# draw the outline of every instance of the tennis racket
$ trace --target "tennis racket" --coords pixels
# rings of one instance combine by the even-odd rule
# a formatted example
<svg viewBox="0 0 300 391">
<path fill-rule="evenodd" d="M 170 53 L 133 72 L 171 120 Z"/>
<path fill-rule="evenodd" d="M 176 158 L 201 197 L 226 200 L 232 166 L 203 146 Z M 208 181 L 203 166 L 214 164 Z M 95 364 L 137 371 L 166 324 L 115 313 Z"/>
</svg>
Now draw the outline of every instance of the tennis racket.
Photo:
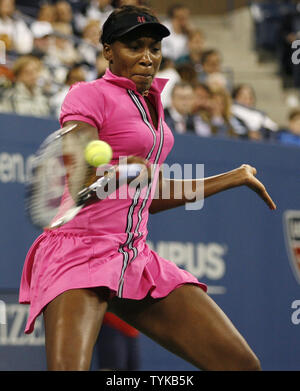
<svg viewBox="0 0 300 391">
<path fill-rule="evenodd" d="M 144 160 L 137 157 L 129 157 L 125 160 L 127 164 L 120 164 L 115 166 L 107 165 L 101 168 L 101 178 L 97 176 L 95 167 L 90 166 L 86 161 L 83 153 L 85 145 L 90 141 L 83 132 L 76 132 L 77 125 L 69 125 L 50 134 L 41 145 L 34 157 L 32 172 L 26 184 L 26 210 L 33 224 L 40 228 L 54 229 L 62 226 L 74 218 L 84 207 L 92 202 L 98 202 L 108 196 L 123 184 L 129 184 L 140 175 L 144 168 Z M 101 193 L 101 199 L 97 196 Z"/>
</svg>

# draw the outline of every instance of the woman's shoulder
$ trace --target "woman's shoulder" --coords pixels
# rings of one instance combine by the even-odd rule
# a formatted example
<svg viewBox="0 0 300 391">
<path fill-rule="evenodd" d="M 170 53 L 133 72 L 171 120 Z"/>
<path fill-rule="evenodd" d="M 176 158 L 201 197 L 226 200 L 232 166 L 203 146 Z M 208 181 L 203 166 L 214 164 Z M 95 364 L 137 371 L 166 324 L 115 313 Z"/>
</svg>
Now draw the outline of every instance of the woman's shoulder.
<svg viewBox="0 0 300 391">
<path fill-rule="evenodd" d="M 75 91 L 78 93 L 85 93 L 85 92 L 89 93 L 98 92 L 102 90 L 102 87 L 104 83 L 104 81 L 101 77 L 100 79 L 98 79 L 90 81 L 81 81 L 71 85 L 69 89 L 69 92 L 73 92 Z"/>
<path fill-rule="evenodd" d="M 104 85 L 105 84 L 104 80 L 100 79 L 95 80 L 86 82 L 87 81 L 81 81 L 71 85 L 66 95 L 66 100 L 69 101 L 74 99 L 77 101 L 85 102 L 89 102 L 103 100 L 105 97 L 105 91 L 106 89 Z"/>
<path fill-rule="evenodd" d="M 79 82 L 72 85 L 64 99 L 61 107 L 60 118 L 60 122 L 63 123 L 69 120 L 82 120 L 82 118 L 86 118 L 93 119 L 93 125 L 99 129 L 101 128 L 103 120 L 105 116 L 106 98 L 106 88 L 103 86 L 104 80 L 99 79 L 87 82 Z"/>
</svg>

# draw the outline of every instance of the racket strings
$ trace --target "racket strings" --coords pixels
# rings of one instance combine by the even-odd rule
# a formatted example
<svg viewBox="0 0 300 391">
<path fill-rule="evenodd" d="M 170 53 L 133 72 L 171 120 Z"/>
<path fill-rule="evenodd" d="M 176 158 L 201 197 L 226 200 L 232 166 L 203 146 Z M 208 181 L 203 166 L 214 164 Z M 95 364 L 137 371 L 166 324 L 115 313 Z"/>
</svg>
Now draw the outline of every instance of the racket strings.
<svg viewBox="0 0 300 391">
<path fill-rule="evenodd" d="M 77 137 L 72 137 L 70 133 L 64 137 L 60 137 L 60 133 L 56 132 L 44 141 L 36 155 L 34 163 L 33 173 L 27 187 L 27 207 L 32 221 L 36 226 L 44 228 L 49 226 L 52 221 L 62 216 L 71 208 L 75 206 L 78 200 L 78 194 L 84 187 L 93 182 L 95 175 L 95 168 L 88 165 L 84 158 L 82 140 Z"/>
</svg>

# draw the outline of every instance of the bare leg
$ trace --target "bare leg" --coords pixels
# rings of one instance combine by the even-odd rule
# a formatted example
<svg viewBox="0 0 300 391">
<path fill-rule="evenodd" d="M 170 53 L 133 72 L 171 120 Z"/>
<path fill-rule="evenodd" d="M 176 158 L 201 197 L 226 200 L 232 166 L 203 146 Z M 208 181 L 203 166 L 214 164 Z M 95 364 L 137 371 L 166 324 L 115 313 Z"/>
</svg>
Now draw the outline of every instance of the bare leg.
<svg viewBox="0 0 300 391">
<path fill-rule="evenodd" d="M 89 289 L 76 289 L 67 291 L 57 297 L 47 305 L 44 311 L 47 362 L 48 370 L 89 370 L 94 346 L 101 327 L 103 318 L 107 308 L 107 295 L 105 290 L 100 288 L 95 290 Z"/>
<path fill-rule="evenodd" d="M 116 298 L 112 300 L 110 310 L 114 311 L 116 314 L 167 349 L 201 369 L 208 370 L 260 370 L 259 361 L 246 342 L 236 329 L 228 318 L 212 299 L 199 287 L 191 285 L 185 285 L 171 292 L 166 298 L 155 300 L 149 297 L 141 301 L 126 300 Z"/>
</svg>

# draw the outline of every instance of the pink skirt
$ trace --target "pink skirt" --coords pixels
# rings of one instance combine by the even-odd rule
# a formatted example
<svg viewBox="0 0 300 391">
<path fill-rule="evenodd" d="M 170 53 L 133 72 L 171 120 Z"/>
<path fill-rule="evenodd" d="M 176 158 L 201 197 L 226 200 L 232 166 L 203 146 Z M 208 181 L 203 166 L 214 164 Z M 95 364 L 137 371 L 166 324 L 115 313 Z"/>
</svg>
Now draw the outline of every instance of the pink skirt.
<svg viewBox="0 0 300 391">
<path fill-rule="evenodd" d="M 35 319 L 39 316 L 45 306 L 61 293 L 71 289 L 98 287 L 109 287 L 112 297 L 116 295 L 122 298 L 140 300 L 149 294 L 154 298 L 166 297 L 171 291 L 184 284 L 195 284 L 207 292 L 207 286 L 199 281 L 188 272 L 176 266 L 173 262 L 166 260 L 150 249 L 144 240 L 137 240 L 135 253 L 132 249 L 124 248 L 124 251 L 119 251 L 121 243 L 126 243 L 126 234 L 120 234 L 105 236 L 88 235 L 72 231 L 46 231 L 36 239 L 28 252 L 23 269 L 19 297 L 19 302 L 23 304 L 30 304 L 29 315 L 25 329 L 25 333 L 30 334 L 34 329 Z"/>
</svg>

